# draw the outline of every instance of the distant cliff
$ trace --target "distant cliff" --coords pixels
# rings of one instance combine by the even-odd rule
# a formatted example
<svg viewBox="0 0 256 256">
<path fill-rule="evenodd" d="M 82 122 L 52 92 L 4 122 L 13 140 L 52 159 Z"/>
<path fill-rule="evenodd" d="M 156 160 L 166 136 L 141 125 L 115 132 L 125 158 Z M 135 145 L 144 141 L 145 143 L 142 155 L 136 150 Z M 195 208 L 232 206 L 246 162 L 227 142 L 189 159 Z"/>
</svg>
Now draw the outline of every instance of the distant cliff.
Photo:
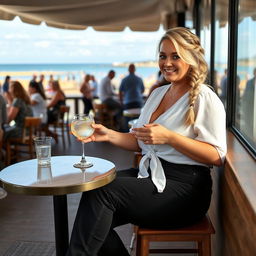
<svg viewBox="0 0 256 256">
<path fill-rule="evenodd" d="M 139 62 L 133 61 L 135 62 L 114 62 L 112 65 L 116 67 L 127 67 L 132 63 L 136 64 L 135 65 L 135 66 L 140 67 L 157 67 L 158 65 L 156 61 L 137 61 Z"/>
</svg>

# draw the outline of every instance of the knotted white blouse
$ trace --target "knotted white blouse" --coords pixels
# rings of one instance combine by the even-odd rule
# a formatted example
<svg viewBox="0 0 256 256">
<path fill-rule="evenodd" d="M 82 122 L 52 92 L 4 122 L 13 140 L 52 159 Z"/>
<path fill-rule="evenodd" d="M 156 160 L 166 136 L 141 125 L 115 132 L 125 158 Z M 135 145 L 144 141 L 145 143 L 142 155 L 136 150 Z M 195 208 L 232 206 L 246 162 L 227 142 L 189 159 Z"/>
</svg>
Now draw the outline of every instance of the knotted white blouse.
<svg viewBox="0 0 256 256">
<path fill-rule="evenodd" d="M 208 143 L 214 146 L 217 150 L 223 162 L 224 161 L 227 149 L 226 142 L 226 116 L 224 106 L 216 94 L 206 85 L 202 84 L 200 87 L 200 92 L 195 103 L 195 107 L 196 117 L 194 125 L 186 126 L 184 123 L 186 113 L 188 109 L 189 99 L 189 91 L 185 94 L 173 105 L 165 112 L 158 117 L 153 123 L 160 124 L 169 129 L 189 138 Z M 194 165 L 199 165 L 208 166 L 199 162 L 198 162 L 179 152 L 174 148 L 167 144 L 159 145 L 145 145 L 142 141 L 138 141 L 139 145 L 142 150 L 143 156 L 140 162 L 138 178 L 145 178 L 149 176 L 148 171 L 148 167 L 150 167 L 152 180 L 157 188 L 158 192 L 163 192 L 166 184 L 166 178 L 159 157 L 167 161 L 172 163 Z M 137 122 L 133 127 L 141 127 L 145 124 L 148 124 L 152 114 L 157 108 L 165 94 L 171 85 L 167 85 L 158 88 L 153 91 L 147 101 Z"/>
</svg>

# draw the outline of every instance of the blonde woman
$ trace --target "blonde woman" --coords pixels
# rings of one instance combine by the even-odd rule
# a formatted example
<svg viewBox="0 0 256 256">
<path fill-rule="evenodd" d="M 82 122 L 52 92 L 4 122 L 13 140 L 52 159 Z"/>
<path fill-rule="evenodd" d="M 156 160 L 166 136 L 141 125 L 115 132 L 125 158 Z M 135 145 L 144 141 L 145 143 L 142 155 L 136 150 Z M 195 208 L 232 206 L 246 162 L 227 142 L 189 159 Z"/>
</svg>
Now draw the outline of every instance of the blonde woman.
<svg viewBox="0 0 256 256">
<path fill-rule="evenodd" d="M 99 124 L 94 124 L 95 132 L 90 138 L 84 140 L 84 142 L 97 141 L 106 141 L 131 151 L 141 151 L 143 156 L 140 162 L 139 169 L 131 169 L 117 172 L 117 178 L 111 183 L 101 188 L 84 193 L 81 199 L 67 255 L 130 255 L 113 229 L 119 225 L 130 223 L 141 226 L 160 228 L 181 227 L 196 222 L 205 215 L 210 205 L 212 186 L 210 171 L 212 165 L 222 165 L 226 152 L 225 110 L 217 95 L 204 83 L 207 73 L 207 65 L 204 59 L 204 52 L 197 37 L 186 28 L 174 28 L 167 31 L 160 41 L 159 46 L 159 67 L 164 77 L 170 84 L 159 87 L 152 92 L 145 105 L 136 125 L 130 133 L 120 133 L 106 128 Z"/>
</svg>

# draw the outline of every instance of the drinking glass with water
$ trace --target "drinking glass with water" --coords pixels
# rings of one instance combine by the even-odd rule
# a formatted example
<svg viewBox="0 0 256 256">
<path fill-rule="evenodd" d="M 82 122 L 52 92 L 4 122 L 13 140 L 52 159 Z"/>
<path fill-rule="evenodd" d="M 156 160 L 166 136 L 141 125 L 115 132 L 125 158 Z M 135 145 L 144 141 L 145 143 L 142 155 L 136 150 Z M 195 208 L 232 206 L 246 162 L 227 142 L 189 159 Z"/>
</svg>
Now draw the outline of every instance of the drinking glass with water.
<svg viewBox="0 0 256 256">
<path fill-rule="evenodd" d="M 34 139 L 36 151 L 36 153 L 38 161 L 38 165 L 43 166 L 45 166 L 50 165 L 51 161 L 51 145 L 52 137 L 51 137 L 45 136 L 47 137 L 35 137 Z"/>
</svg>

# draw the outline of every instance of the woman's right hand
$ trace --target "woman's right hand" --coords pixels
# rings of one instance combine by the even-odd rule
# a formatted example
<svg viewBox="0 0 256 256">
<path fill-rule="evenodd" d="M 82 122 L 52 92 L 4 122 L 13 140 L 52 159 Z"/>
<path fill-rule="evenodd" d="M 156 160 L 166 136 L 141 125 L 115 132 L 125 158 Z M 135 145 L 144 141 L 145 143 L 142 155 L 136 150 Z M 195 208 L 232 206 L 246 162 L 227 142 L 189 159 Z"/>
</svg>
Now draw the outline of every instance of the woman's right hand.
<svg viewBox="0 0 256 256">
<path fill-rule="evenodd" d="M 92 142 L 98 142 L 109 141 L 109 138 L 108 133 L 111 130 L 100 124 L 94 124 L 96 123 L 92 124 L 92 127 L 95 129 L 93 134 L 89 137 L 85 139 L 81 140 L 82 141 L 85 143 Z"/>
</svg>

